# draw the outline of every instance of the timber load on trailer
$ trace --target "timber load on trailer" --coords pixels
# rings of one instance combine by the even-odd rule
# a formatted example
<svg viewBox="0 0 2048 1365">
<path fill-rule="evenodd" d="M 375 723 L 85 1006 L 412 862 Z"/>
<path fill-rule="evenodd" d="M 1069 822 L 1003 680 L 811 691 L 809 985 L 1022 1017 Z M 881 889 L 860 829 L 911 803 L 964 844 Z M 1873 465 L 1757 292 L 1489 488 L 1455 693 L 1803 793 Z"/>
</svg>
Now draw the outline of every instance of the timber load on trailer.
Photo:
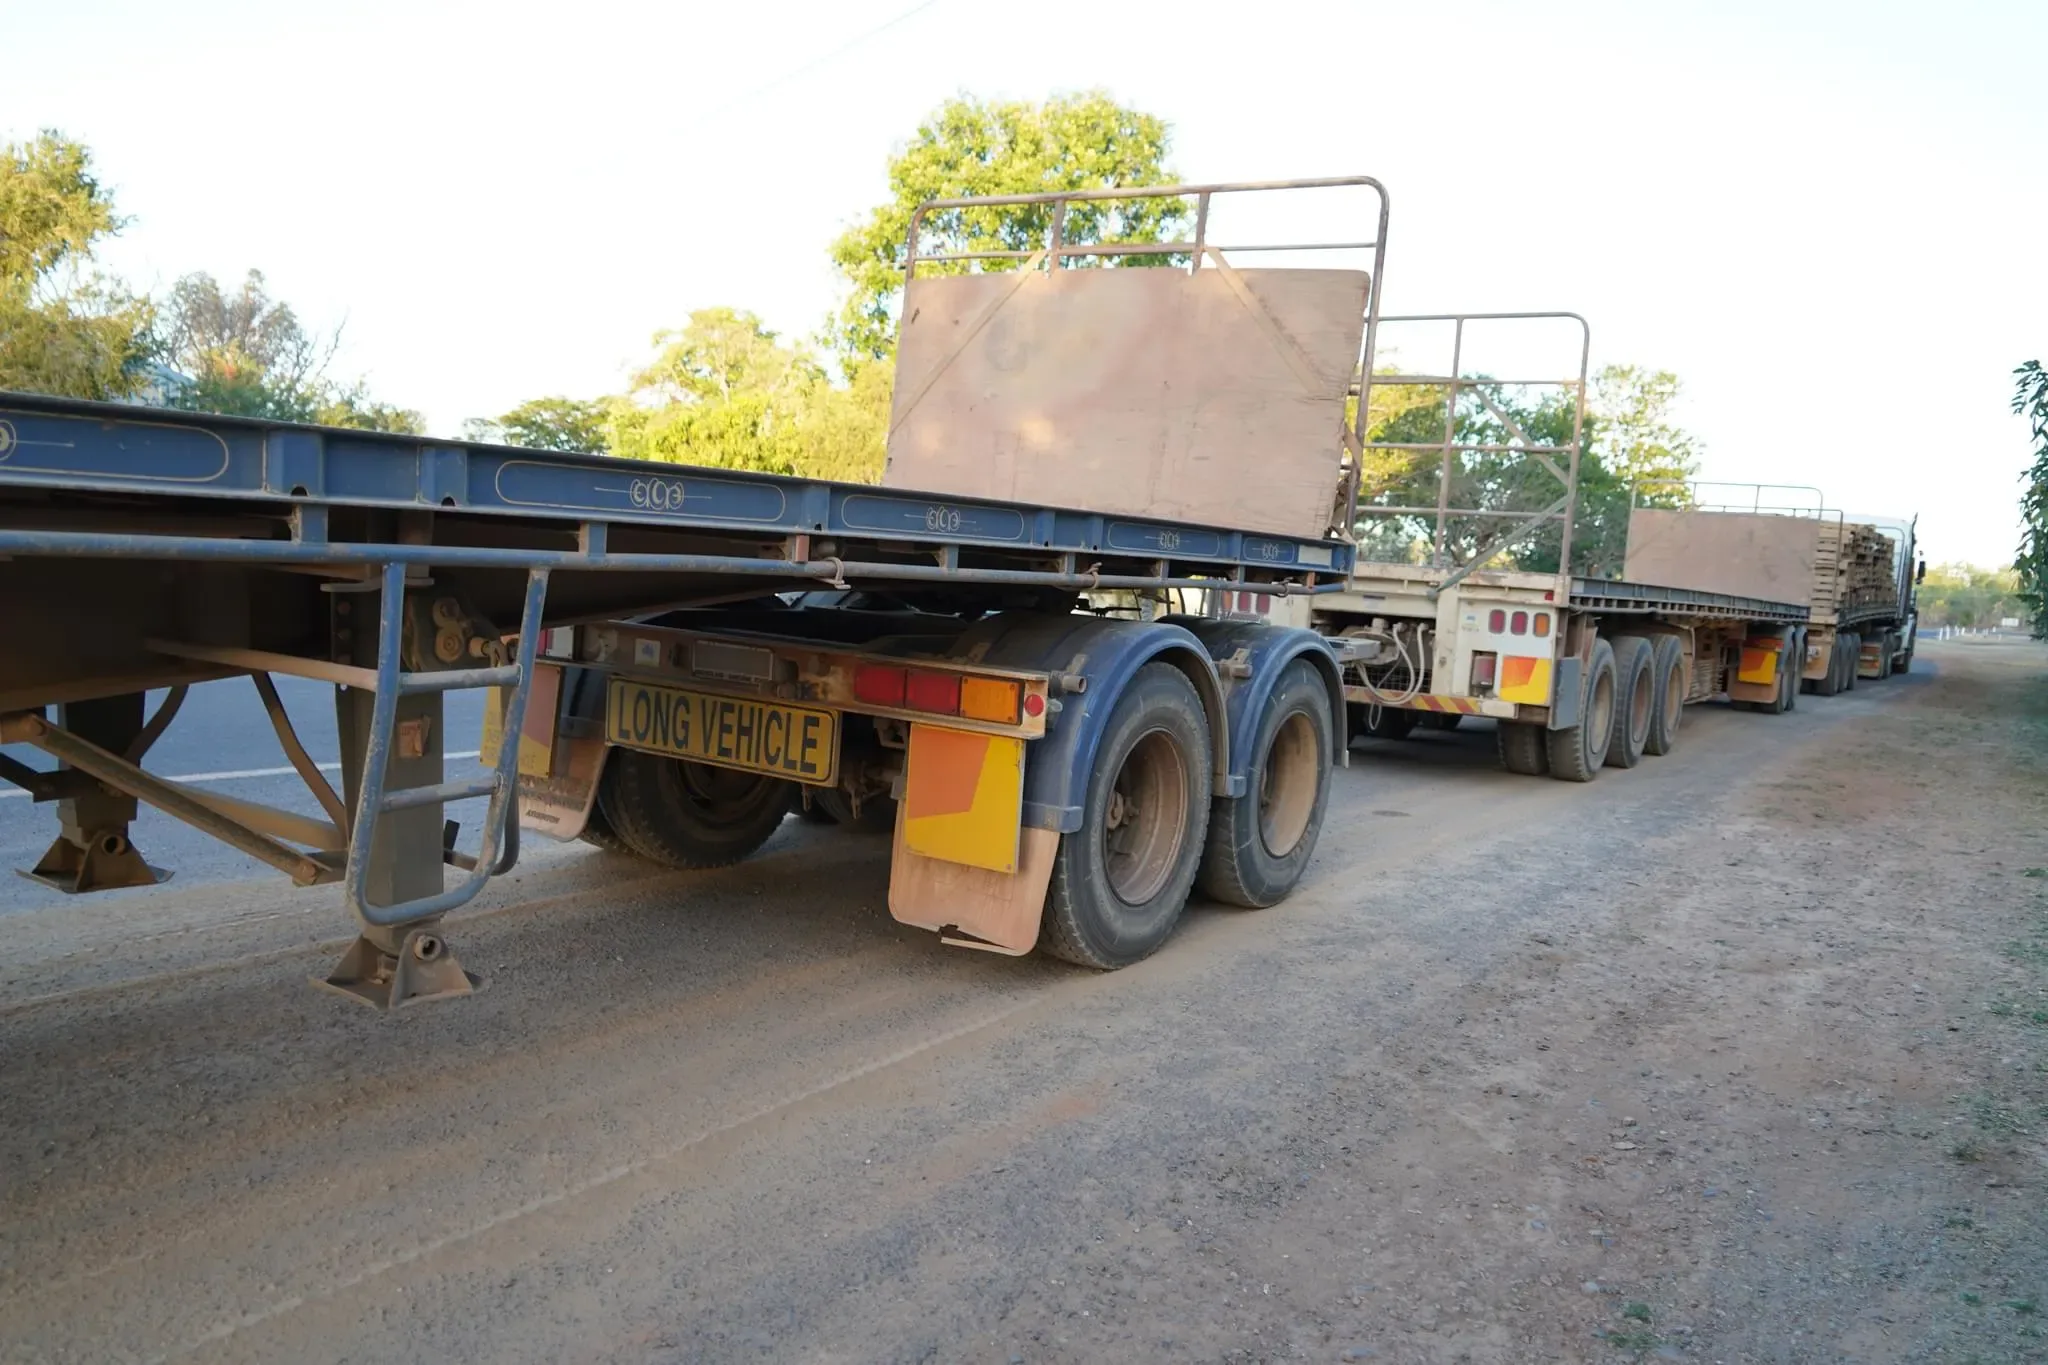
<svg viewBox="0 0 2048 1365">
<path fill-rule="evenodd" d="M 1785 486 L 1741 485 L 1750 495 L 1747 505 L 1722 501 L 1731 485 L 1686 485 L 1686 507 L 1635 507 L 1629 516 L 1627 575 L 1710 590 L 1760 594 L 1808 603 L 1811 616 L 1802 674 L 1803 690 L 1825 696 L 1911 668 L 1915 642 L 1917 568 L 1914 521 L 1885 518 L 1855 519 L 1824 506 L 1818 490 Z"/>
<path fill-rule="evenodd" d="M 1674 749 L 1686 705 L 1721 698 L 1747 709 L 1778 713 L 1793 707 L 1811 607 L 1782 594 L 1727 591 L 1634 574 L 1615 579 L 1574 572 L 1574 557 L 1619 528 L 1594 524 L 1578 497 L 1590 331 L 1576 314 L 1526 313 L 1383 317 L 1383 352 L 1404 356 L 1436 346 L 1447 361 L 1434 369 L 1368 372 L 1358 402 L 1376 426 L 1361 448 L 1362 487 L 1355 508 L 1358 557 L 1345 590 L 1279 608 L 1347 646 L 1345 693 L 1353 732 L 1398 739 L 1422 724 L 1448 729 L 1473 716 L 1496 722 L 1500 760 L 1511 771 L 1581 781 Z"/>
<path fill-rule="evenodd" d="M 1146 956 L 1172 932 L 1191 887 L 1254 908 L 1286 897 L 1312 854 L 1344 734 L 1339 655 L 1316 633 L 1266 624 L 1156 614 L 1171 593 L 1220 586 L 1282 598 L 1342 587 L 1363 420 L 1347 404 L 1353 376 L 1370 365 L 1387 211 L 1380 185 L 1357 178 L 941 200 L 918 210 L 907 255 L 904 355 L 882 488 L 0 393 L 0 582 L 13 647 L 0 657 L 0 742 L 39 750 L 54 767 L 0 755 L 0 774 L 55 810 L 56 837 L 31 876 L 62 893 L 144 886 L 163 879 L 128 836 L 142 801 L 307 884 L 338 883 L 361 934 L 323 984 L 384 1008 L 469 993 L 476 983 L 440 929 L 443 917 L 516 862 L 522 828 L 695 869 L 747 857 L 791 814 L 889 829 L 890 913 L 964 946 L 1114 968 Z M 151 773 L 145 759 L 194 683 L 249 677 L 318 813 L 268 808 Z M 1339 197 L 1355 231 L 1294 241 L 1224 236 L 1238 204 L 1294 192 Z M 341 746 L 338 792 L 307 754 L 270 679 L 281 672 L 334 684 Z M 447 776 L 444 694 L 491 687 L 480 777 Z M 1125 242 L 1120 207 L 1164 198 L 1181 204 L 1184 240 Z M 963 218 L 1006 218 L 1011 251 L 961 246 Z M 1258 251 L 1302 252 L 1341 269 L 1245 268 Z M 482 804 L 471 840 L 443 812 L 464 800 Z M 1128 617 L 1090 607 L 1105 595 L 1143 607 Z"/>
</svg>

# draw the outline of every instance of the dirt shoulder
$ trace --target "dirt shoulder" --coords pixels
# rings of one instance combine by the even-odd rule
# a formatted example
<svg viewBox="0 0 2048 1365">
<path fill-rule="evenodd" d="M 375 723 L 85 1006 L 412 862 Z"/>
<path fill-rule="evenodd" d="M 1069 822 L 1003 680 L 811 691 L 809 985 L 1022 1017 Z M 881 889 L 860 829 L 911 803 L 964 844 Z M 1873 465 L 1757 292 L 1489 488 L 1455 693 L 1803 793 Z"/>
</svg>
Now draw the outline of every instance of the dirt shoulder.
<svg viewBox="0 0 2048 1365">
<path fill-rule="evenodd" d="M 1643 1356 L 1724 1361 L 2048 1361 L 2048 827 L 2048 653 L 2029 647 L 1928 650 L 1939 676 L 1891 681 L 1894 696 L 1750 773 L 1720 797 L 1696 792 L 1697 822 L 1655 808 L 1609 816 L 1607 861 L 1558 865 L 1554 923 L 1528 933 L 1522 969 L 1477 980 L 1437 1033 L 1392 1040 L 1383 1057 L 1397 1068 L 1407 1114 L 1360 1165 L 1376 1198 L 1299 1212 L 1288 1240 L 1302 1250 L 1348 1235 L 1365 1251 L 1353 1300 L 1381 1311 L 1353 1349 L 1353 1359 L 1512 1360 Z"/>
</svg>

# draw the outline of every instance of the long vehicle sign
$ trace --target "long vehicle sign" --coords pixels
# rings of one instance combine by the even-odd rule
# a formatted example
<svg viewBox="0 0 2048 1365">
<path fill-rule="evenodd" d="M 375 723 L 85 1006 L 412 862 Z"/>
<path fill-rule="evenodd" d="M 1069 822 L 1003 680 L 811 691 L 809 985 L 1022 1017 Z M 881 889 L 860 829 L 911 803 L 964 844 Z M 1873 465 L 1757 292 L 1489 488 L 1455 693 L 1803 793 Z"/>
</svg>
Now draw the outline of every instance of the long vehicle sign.
<svg viewBox="0 0 2048 1365">
<path fill-rule="evenodd" d="M 608 682 L 606 736 L 615 745 L 736 769 L 765 773 L 812 785 L 835 785 L 839 734 L 836 712 L 679 689 L 615 676 Z"/>
</svg>

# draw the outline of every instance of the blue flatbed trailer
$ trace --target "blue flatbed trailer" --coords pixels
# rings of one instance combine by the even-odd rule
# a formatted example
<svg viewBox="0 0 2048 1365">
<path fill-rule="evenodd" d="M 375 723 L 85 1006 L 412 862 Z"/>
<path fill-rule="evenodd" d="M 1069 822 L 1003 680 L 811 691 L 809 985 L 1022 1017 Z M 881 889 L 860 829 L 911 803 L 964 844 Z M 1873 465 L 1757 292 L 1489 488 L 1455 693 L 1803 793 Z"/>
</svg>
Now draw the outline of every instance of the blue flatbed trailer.
<svg viewBox="0 0 2048 1365">
<path fill-rule="evenodd" d="M 38 748 L 55 768 L 0 755 L 0 776 L 56 807 L 60 832 L 30 876 L 65 893 L 147 885 L 163 878 L 127 837 L 143 801 L 308 884 L 338 882 L 361 935 L 322 984 L 386 1009 L 474 989 L 438 925 L 516 860 L 523 826 L 690 869 L 746 857 L 791 813 L 891 828 L 890 913 L 960 945 L 1113 969 L 1146 956 L 1169 936 L 1192 887 L 1249 907 L 1283 899 L 1306 868 L 1345 741 L 1339 651 L 1312 631 L 1208 615 L 1156 615 L 1177 589 L 1292 596 L 1340 589 L 1354 562 L 1344 534 L 1274 534 L 1272 526 L 1349 528 L 1366 414 L 1346 397 L 1370 368 L 1387 213 L 1378 183 L 1352 178 L 936 200 L 912 218 L 904 284 L 921 376 L 899 384 L 889 453 L 896 482 L 973 493 L 1032 485 L 1095 492 L 1109 511 L 0 393 L 0 593 L 10 649 L 0 656 L 0 743 Z M 148 772 L 144 759 L 194 683 L 248 675 L 324 819 L 236 800 Z M 1211 205 L 1267 190 L 1340 190 L 1366 205 L 1363 239 L 1228 247 L 1363 256 L 1365 269 L 1240 269 L 1212 236 Z M 334 684 L 343 780 L 337 793 L 305 753 L 270 677 L 278 672 Z M 1195 233 L 1187 242 L 1084 242 L 1067 231 L 1122 200 L 1179 198 Z M 487 686 L 484 779 L 445 778 L 442 696 Z M 980 251 L 949 245 L 958 213 L 1015 210 L 1047 238 L 1037 250 Z M 1246 514 L 1241 528 L 1154 514 L 1162 500 Z M 472 852 L 444 809 L 487 801 Z"/>
<path fill-rule="evenodd" d="M 452 687 L 498 686 L 510 697 L 504 729 L 520 734 L 536 680 L 558 666 L 742 699 L 779 690 L 807 703 L 859 676 L 864 660 L 932 657 L 945 675 L 1019 682 L 1017 716 L 964 731 L 1037 741 L 1049 757 L 1024 773 L 1018 817 L 1025 830 L 1073 833 L 1085 806 L 1086 750 L 1109 717 L 1088 711 L 1090 693 L 1165 658 L 1190 677 L 1224 737 L 1251 673 L 1267 682 L 1297 656 L 1336 679 L 1309 633 L 1245 628 L 1201 620 L 1143 622 L 1072 613 L 1081 593 L 1242 585 L 1275 594 L 1332 590 L 1351 568 L 1349 544 L 1025 504 L 921 495 L 877 487 L 0 393 L 0 589 L 11 647 L 0 661 L 0 738 L 43 748 L 62 766 L 38 770 L 0 758 L 0 775 L 58 806 L 63 830 L 34 876 L 64 891 L 111 889 L 160 879 L 126 837 L 139 798 L 310 883 L 341 881 L 366 934 L 329 982 L 382 1005 L 462 993 L 471 984 L 433 925 L 516 857 L 518 823 L 510 818 L 520 745 L 502 745 L 491 783 L 444 783 L 439 700 Z M 250 810 L 148 774 L 142 758 L 170 716 L 143 717 L 144 692 L 169 687 L 172 713 L 189 684 L 239 675 L 257 678 L 286 748 L 330 813 L 326 824 Z M 298 748 L 266 677 L 278 671 L 336 682 L 344 753 L 344 791 L 332 794 Z M 602 724 L 601 690 L 547 686 L 569 742 Z M 443 804 L 487 797 L 479 851 L 464 855 L 444 837 Z M 827 645 L 844 657 L 792 690 L 776 665 Z M 1214 796 L 1241 799 L 1248 776 L 1219 741 Z M 916 715 L 901 699 L 826 698 L 884 722 Z M 978 673 L 949 658 L 958 645 L 987 667 Z M 423 640 L 430 630 L 457 642 L 437 655 Z M 680 641 L 715 666 L 681 664 Z M 465 874 L 443 889 L 446 864 Z"/>
</svg>

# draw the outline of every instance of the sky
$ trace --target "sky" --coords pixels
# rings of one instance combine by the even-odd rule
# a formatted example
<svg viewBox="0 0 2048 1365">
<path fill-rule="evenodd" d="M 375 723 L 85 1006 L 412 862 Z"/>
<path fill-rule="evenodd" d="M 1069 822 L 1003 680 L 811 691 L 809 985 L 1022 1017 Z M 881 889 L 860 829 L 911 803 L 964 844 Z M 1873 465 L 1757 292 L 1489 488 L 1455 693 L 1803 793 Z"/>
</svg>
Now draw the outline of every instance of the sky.
<svg viewBox="0 0 2048 1365">
<path fill-rule="evenodd" d="M 15 57 L 0 88 L 0 139 L 54 127 L 88 144 L 130 224 L 103 257 L 134 286 L 158 291 L 195 269 L 232 281 L 255 266 L 308 323 L 344 326 L 336 377 L 366 377 L 375 396 L 422 410 L 437 434 L 539 395 L 617 392 L 658 331 L 720 303 L 750 309 L 789 336 L 814 333 L 841 297 L 828 244 L 886 196 L 885 163 L 928 113 L 952 95 L 1032 99 L 1096 87 L 1173 125 L 1172 167 L 1187 181 L 1371 174 L 1392 199 L 1382 305 L 1389 312 L 1570 309 L 1590 319 L 1594 361 L 1674 370 L 1686 385 L 1679 418 L 1702 441 L 1704 478 L 1818 486 L 1832 507 L 1919 517 L 1930 560 L 2009 561 L 2027 433 L 2008 409 L 2014 365 L 2048 353 L 2048 116 L 2037 65 L 2048 44 L 2048 4 L 1810 0 L 1404 4 L 1289 0 L 1217 7 L 1103 3 L 1041 12 L 952 0 L 524 3 L 0 0 L 0 33 Z"/>
</svg>

